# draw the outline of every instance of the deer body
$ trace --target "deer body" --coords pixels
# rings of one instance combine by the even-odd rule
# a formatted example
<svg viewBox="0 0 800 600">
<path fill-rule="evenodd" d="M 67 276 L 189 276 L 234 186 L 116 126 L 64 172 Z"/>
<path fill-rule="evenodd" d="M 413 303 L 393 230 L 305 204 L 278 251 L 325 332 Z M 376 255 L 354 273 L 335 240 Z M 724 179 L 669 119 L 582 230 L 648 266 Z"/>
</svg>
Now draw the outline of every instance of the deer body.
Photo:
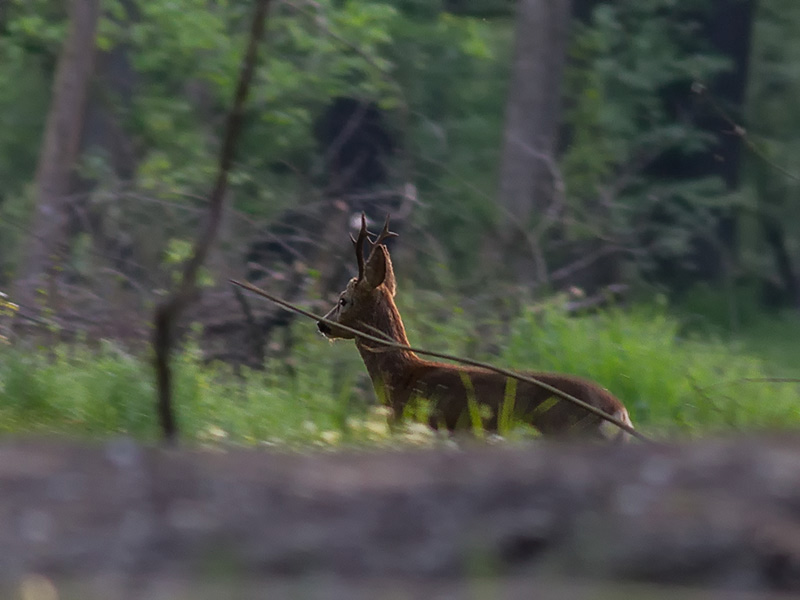
<svg viewBox="0 0 800 600">
<path fill-rule="evenodd" d="M 483 424 L 487 430 L 496 430 L 504 402 L 513 401 L 512 415 L 516 418 L 532 425 L 543 434 L 554 435 L 566 434 L 605 438 L 626 439 L 626 434 L 579 406 L 555 395 L 547 389 L 529 382 L 515 380 L 509 384 L 509 377 L 483 368 L 451 365 L 422 359 L 410 350 L 387 347 L 363 338 L 356 338 L 356 345 L 364 362 L 379 398 L 392 409 L 394 418 L 401 418 L 408 403 L 418 397 L 430 403 L 429 424 L 436 429 L 442 424 L 450 430 L 470 426 L 468 406 L 471 398 L 488 414 Z M 394 302 L 396 286 L 388 249 L 379 242 L 391 235 L 387 224 L 376 242 L 370 242 L 372 250 L 365 264 L 363 257 L 363 244 L 368 237 L 364 220 L 358 240 L 354 240 L 359 267 L 359 276 L 351 280 L 334 308 L 326 315 L 326 319 L 405 346 L 409 345 L 399 312 Z M 555 373 L 530 372 L 519 374 L 529 376 L 580 399 L 629 425 L 628 413 L 621 401 L 596 383 L 575 376 Z M 320 321 L 317 327 L 329 338 L 355 338 L 353 334 Z"/>
</svg>

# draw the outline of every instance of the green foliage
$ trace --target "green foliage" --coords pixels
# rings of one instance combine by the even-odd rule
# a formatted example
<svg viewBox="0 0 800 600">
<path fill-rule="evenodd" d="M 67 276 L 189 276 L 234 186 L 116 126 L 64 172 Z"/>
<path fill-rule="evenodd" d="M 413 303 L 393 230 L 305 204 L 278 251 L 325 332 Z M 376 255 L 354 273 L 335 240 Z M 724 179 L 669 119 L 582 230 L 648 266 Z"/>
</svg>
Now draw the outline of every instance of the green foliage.
<svg viewBox="0 0 800 600">
<path fill-rule="evenodd" d="M 409 21 L 395 39 L 395 52 L 406 58 L 398 63 L 397 77 L 402 84 L 413 112 L 410 116 L 409 152 L 414 162 L 413 176 L 426 209 L 416 217 L 420 225 L 435 232 L 447 253 L 436 258 L 446 258 L 457 275 L 464 276 L 472 272 L 479 259 L 480 243 L 495 215 L 495 197 L 513 34 L 513 21 L 503 19 L 491 21 L 440 14 L 436 19 Z"/>
<path fill-rule="evenodd" d="M 402 120 L 415 151 L 430 146 L 416 134 L 433 125 L 437 133 L 456 136 L 469 120 L 470 138 L 482 144 L 496 132 L 500 111 L 503 69 L 490 69 L 494 54 L 493 29 L 481 20 L 450 16 L 433 3 L 371 2 L 324 0 L 310 4 L 274 4 L 268 19 L 268 40 L 255 76 L 231 185 L 236 208 L 255 216 L 272 216 L 284 207 L 308 201 L 308 181 L 316 181 L 321 173 L 321 162 L 313 133 L 314 120 L 335 96 L 348 96 L 372 101 Z M 149 194 L 169 195 L 182 203 L 187 195 L 204 194 L 214 171 L 224 115 L 233 95 L 251 15 L 247 4 L 198 0 L 140 2 L 134 16 L 127 13 L 118 2 L 110 2 L 101 24 L 98 45 L 103 51 L 123 47 L 137 74 L 136 92 L 131 98 L 116 99 L 113 105 L 141 149 L 135 183 Z M 498 121 L 486 124 L 476 117 L 475 91 L 479 97 L 489 98 Z M 499 81 L 487 95 L 484 84 L 461 85 L 475 78 L 477 67 Z M 437 174 L 452 155 L 450 141 L 435 158 Z M 487 153 L 470 153 L 470 165 L 487 163 Z M 460 113 L 451 126 L 442 110 L 449 107 Z M 440 221 L 453 212 L 436 207 L 435 220 Z M 486 208 L 485 196 L 474 204 Z"/>
<path fill-rule="evenodd" d="M 173 238 L 169 240 L 164 261 L 166 265 L 172 267 L 171 276 L 173 283 L 178 283 L 181 279 L 182 275 L 182 271 L 177 268 L 181 266 L 192 256 L 193 244 L 187 240 Z M 201 266 L 197 275 L 197 282 L 200 287 L 209 287 L 213 285 L 214 281 L 212 275 L 206 267 Z"/>
<path fill-rule="evenodd" d="M 528 311 L 511 324 L 510 334 L 494 364 L 527 370 L 556 370 L 584 375 L 608 387 L 628 405 L 637 428 L 655 437 L 765 428 L 781 429 L 800 426 L 799 384 L 743 381 L 777 374 L 742 345 L 681 335 L 681 321 L 660 310 L 642 309 L 570 318 L 554 307 Z M 202 364 L 197 348 L 191 342 L 175 361 L 175 399 L 181 433 L 187 440 L 289 446 L 357 444 L 432 444 L 438 440 L 422 423 L 407 422 L 393 433 L 387 427 L 384 408 L 368 408 L 373 394 L 362 391 L 366 376 L 360 358 L 351 343 L 327 344 L 312 332 L 312 325 L 303 323 L 296 333 L 300 335 L 293 376 L 287 374 L 283 360 L 270 360 L 265 371 L 244 370 L 237 376 L 226 366 Z M 50 357 L 0 346 L 0 425 L 5 432 L 53 432 L 92 436 L 125 433 L 150 441 L 158 435 L 154 406 L 153 374 L 149 362 L 130 356 L 107 343 L 99 352 L 59 346 Z M 463 315 L 445 320 L 439 342 L 455 353 L 475 325 Z M 504 434 L 511 440 L 531 437 L 529 430 L 504 423 Z M 410 319 L 416 332 L 430 326 L 429 319 Z M 427 345 L 425 340 L 412 336 L 412 343 Z M 787 339 L 785 351 L 797 353 Z M 798 324 L 787 334 L 797 336 Z M 485 416 L 472 412 L 476 422 Z"/>
<path fill-rule="evenodd" d="M 269 14 L 267 42 L 263 45 L 248 102 L 243 131 L 230 180 L 231 200 L 238 211 L 260 218 L 273 216 L 284 208 L 316 200 L 313 184 L 320 183 L 323 165 L 313 133 L 313 122 L 335 96 L 350 96 L 377 103 L 406 128 L 414 127 L 415 106 L 438 113 L 460 92 L 458 82 L 472 78 L 473 66 L 480 63 L 487 72 L 491 50 L 487 35 L 490 27 L 477 20 L 459 18 L 393 3 L 326 0 L 309 4 L 276 3 Z M 99 58 L 98 65 L 105 65 L 93 88 L 93 100 L 101 103 L 127 134 L 123 144 L 136 155 L 134 179 L 123 184 L 133 197 L 185 205 L 206 194 L 216 169 L 220 137 L 233 94 L 250 25 L 252 6 L 246 3 L 168 0 L 128 3 L 111 0 L 103 5 L 97 41 L 99 51 L 115 54 Z M 51 0 L 13 1 L 4 14 L 7 28 L 0 30 L 0 178 L 5 183 L 0 197 L 0 217 L 0 277 L 8 277 L 20 248 L 34 195 L 23 195 L 24 186 L 32 181 L 49 99 L 53 72 L 67 23 L 63 4 Z M 185 237 L 195 229 L 162 204 L 152 210 L 129 209 L 130 203 L 97 208 L 123 225 L 132 240 L 148 239 L 141 249 L 143 266 L 156 269 L 169 239 Z M 119 186 L 107 157 L 91 148 L 78 166 L 81 175 L 118 195 Z M 475 141 L 490 131 L 467 105 L 458 119 L 470 118 Z M 448 148 L 436 158 L 450 161 Z M 485 155 L 475 154 L 475 161 L 488 161 Z"/>
<path fill-rule="evenodd" d="M 31 189 L 27 189 L 4 198 L 0 191 L 0 282 L 10 282 L 13 271 L 24 244 L 26 231 L 23 225 L 28 222 L 33 210 L 33 204 L 30 199 Z M 14 183 L 12 178 L 9 185 L 13 189 Z"/>
<path fill-rule="evenodd" d="M 8 432 L 20 430 L 42 432 L 79 430 L 88 435 L 107 434 L 114 431 L 127 432 L 144 439 L 152 439 L 155 434 L 151 408 L 154 391 L 150 383 L 149 364 L 108 348 L 98 354 L 61 345 L 50 358 L 44 353 L 26 353 L 4 349 L 0 378 L 2 430 Z"/>
<path fill-rule="evenodd" d="M 758 12 L 755 26 L 751 73 L 749 127 L 750 133 L 767 136 L 774 142 L 796 140 L 794 133 L 800 126 L 800 117 L 796 111 L 786 110 L 787 104 L 795 99 L 800 89 L 800 41 L 795 34 L 800 26 L 800 5 L 790 0 L 762 0 L 758 5 Z M 774 148 L 772 154 L 797 164 L 797 141 L 790 147 Z M 784 152 L 791 147 L 791 152 Z"/>
<path fill-rule="evenodd" d="M 16 314 L 19 308 L 15 303 L 11 302 L 6 294 L 0 291 L 0 344 L 5 344 L 9 343 L 9 339 L 7 335 L 7 331 L 9 328 L 6 324 L 11 322 L 11 320 Z"/>
<path fill-rule="evenodd" d="M 667 152 L 684 157 L 703 150 L 712 138 L 685 119 L 681 119 L 679 105 L 689 106 L 692 82 L 707 82 L 730 67 L 728 62 L 711 51 L 697 21 L 706 4 L 665 0 L 626 0 L 597 5 L 590 23 L 579 26 L 571 47 L 571 59 L 566 78 L 566 120 L 570 126 L 571 140 L 561 164 L 568 191 L 569 234 L 579 239 L 611 238 L 637 249 L 640 268 L 648 269 L 653 258 L 679 260 L 687 251 L 690 238 L 707 233 L 714 222 L 711 211 L 725 204 L 721 180 L 661 181 L 643 172 L 655 159 Z M 641 248 L 645 239 L 649 247 Z"/>
<path fill-rule="evenodd" d="M 38 152 L 38 146 L 48 106 L 50 85 L 55 56 L 58 52 L 65 29 L 62 4 L 47 0 L 10 0 L 3 9 L 4 23 L 0 23 L 0 181 L 4 182 L 0 195 L 0 206 L 6 197 L 20 193 L 24 185 L 32 179 Z"/>
<path fill-rule="evenodd" d="M 407 153 L 397 177 L 415 182 L 426 207 L 418 220 L 436 231 L 456 272 L 463 275 L 476 263 L 486 225 L 495 215 L 494 198 L 513 29 L 513 13 L 489 20 L 447 13 L 442 2 L 388 1 L 373 3 L 325 0 L 311 4 L 277 4 L 268 19 L 269 35 L 251 93 L 246 122 L 231 181 L 235 206 L 248 214 L 270 217 L 286 206 L 307 201 L 309 180 L 316 183 L 322 169 L 313 134 L 313 122 L 333 97 L 347 95 L 373 101 L 391 113 Z M 224 115 L 232 97 L 251 16 L 248 4 L 199 0 L 156 0 L 140 3 L 130 15 L 119 1 L 108 2 L 99 27 L 98 47 L 106 52 L 121 48 L 135 71 L 135 93 L 126 98 L 107 98 L 138 146 L 136 188 L 183 203 L 188 195 L 204 195 L 214 171 Z M 573 233 L 579 237 L 597 235 L 597 194 L 642 153 L 674 146 L 690 149 L 704 142 L 691 128 L 672 124 L 655 92 L 669 85 L 709 77 L 721 69 L 720 61 L 688 42 L 696 32 L 685 10 L 666 0 L 598 5 L 593 22 L 577 31 L 567 94 L 571 107 L 567 117 L 575 136 L 563 163 L 575 215 Z M 661 194 L 634 180 L 622 205 L 600 223 L 601 233 L 626 231 L 634 217 L 648 212 L 644 197 L 672 206 L 675 193 L 691 208 L 719 191 L 702 186 Z M 63 15 L 49 11 L 28 11 L 19 1 L 10 21 L 14 35 L 3 38 L 24 60 L 31 61 L 18 36 L 36 34 L 53 55 L 64 28 Z M 36 147 L 31 129 L 16 133 L 8 129 L 8 146 L 29 148 L 31 153 L 5 152 L 15 160 L 27 160 L 29 174 Z M 18 61 L 31 85 L 49 81 L 49 75 Z M 671 253 L 683 242 L 678 232 L 666 242 Z M 31 106 L 40 129 L 45 107 Z M 8 171 L 20 172 L 17 164 L 9 164 Z M 46 92 L 26 95 L 46 99 Z M 54 4 L 38 0 L 39 8 Z M 7 101 L 19 104 L 16 94 Z M 685 227 L 687 218 L 673 228 Z"/>
<path fill-rule="evenodd" d="M 765 0 L 759 2 L 753 43 L 746 128 L 748 139 L 755 149 L 747 154 L 747 170 L 751 187 L 747 188 L 742 204 L 745 209 L 742 214 L 743 264 L 747 271 L 768 279 L 775 270 L 769 247 L 763 239 L 761 225 L 754 217 L 759 214 L 781 226 L 790 258 L 795 260 L 793 266 L 796 273 L 798 268 L 796 258 L 800 253 L 800 236 L 796 227 L 790 226 L 800 218 L 800 138 L 796 133 L 800 127 L 800 116 L 795 108 L 800 90 L 800 40 L 796 34 L 800 27 L 800 4 L 788 0 Z"/>
<path fill-rule="evenodd" d="M 283 208 L 313 200 L 323 169 L 313 133 L 314 120 L 334 96 L 348 95 L 372 101 L 387 110 L 403 151 L 392 177 L 417 184 L 424 209 L 416 213 L 417 225 L 436 231 L 443 248 L 435 260 L 447 260 L 461 280 L 473 271 L 488 224 L 497 215 L 494 201 L 513 32 L 513 2 L 477 2 L 458 8 L 492 18 L 479 18 L 447 12 L 448 2 L 420 0 L 323 0 L 312 3 L 276 3 L 269 17 L 267 41 L 262 49 L 231 183 L 235 208 L 255 217 L 271 217 Z M 598 3 L 590 22 L 575 28 L 564 99 L 570 138 L 561 167 L 567 184 L 566 234 L 574 239 L 610 238 L 625 246 L 655 209 L 671 213 L 645 237 L 655 240 L 642 259 L 680 256 L 692 234 L 707 227 L 711 208 L 730 201 L 716 181 L 692 181 L 677 185 L 640 177 L 641 168 L 664 149 L 686 154 L 703 148 L 708 139 L 678 119 L 661 95 L 664 90 L 687 90 L 693 81 L 708 81 L 728 66 L 705 45 L 696 16 L 712 4 L 706 1 L 625 0 Z M 184 203 L 205 193 L 215 170 L 220 134 L 234 90 L 252 12 L 250 3 L 198 0 L 153 0 L 128 3 L 104 1 L 97 43 L 101 52 L 119 51 L 131 65 L 130 96 L 115 98 L 105 77 L 97 82 L 101 101 L 114 112 L 131 140 L 136 156 L 135 191 Z M 0 42 L 0 204 L 20 195 L 33 176 L 55 62 L 66 30 L 65 4 L 52 0 L 8 0 Z M 797 7 L 791 0 L 766 0 L 759 4 L 755 54 L 753 104 L 766 151 L 773 157 L 793 156 L 797 116 L 788 105 L 796 95 Z M 775 194 L 779 210 L 793 216 L 795 184 Z M 97 155 L 85 157 L 82 173 L 108 179 Z M 171 231 L 157 237 L 165 240 L 185 233 Z M 9 234 L 0 218 L 0 240 Z M 4 246 L 0 252 L 4 263 L 10 254 Z"/>
<path fill-rule="evenodd" d="M 322 0 L 312 3 L 275 3 L 245 117 L 244 135 L 231 178 L 231 196 L 239 212 L 268 218 L 286 206 L 305 203 L 321 180 L 322 164 L 313 135 L 313 122 L 333 97 L 345 95 L 372 101 L 387 110 L 404 152 L 392 177 L 417 184 L 422 202 L 414 224 L 437 234 L 421 264 L 426 279 L 446 289 L 459 287 L 474 270 L 488 224 L 492 219 L 513 32 L 512 15 L 485 19 L 449 14 L 442 2 L 422 0 Z M 568 189 L 565 235 L 572 239 L 610 239 L 624 246 L 632 232 L 649 235 L 650 244 L 639 260 L 680 257 L 695 232 L 711 226 L 710 210 L 736 202 L 750 209 L 769 199 L 770 209 L 794 222 L 798 185 L 777 176 L 765 162 L 752 169 L 752 186 L 737 198 L 722 194 L 719 180 L 669 182 L 641 176 L 649 160 L 667 150 L 686 155 L 704 148 L 709 139 L 678 119 L 659 94 L 713 78 L 728 66 L 703 45 L 694 13 L 709 3 L 668 0 L 625 0 L 599 3 L 591 21 L 575 30 L 565 93 L 566 120 L 572 134 L 561 167 Z M 789 326 L 764 326 L 778 341 L 754 334 L 745 347 L 700 339 L 701 334 L 721 335 L 727 324 L 706 319 L 701 326 L 646 309 L 571 319 L 556 310 L 529 312 L 511 322 L 509 339 L 484 340 L 481 332 L 501 329 L 496 323 L 474 322 L 479 307 L 428 291 L 401 297 L 403 313 L 430 316 L 408 320 L 411 340 L 435 349 L 473 355 L 500 349 L 498 363 L 582 373 L 605 384 L 630 405 L 637 425 L 649 431 L 695 432 L 727 428 L 797 425 L 797 386 L 737 382 L 740 378 L 782 374 L 796 353 L 792 342 L 779 341 Z M 133 144 L 137 168 L 130 188 L 160 202 L 184 205 L 206 192 L 216 168 L 219 139 L 237 78 L 253 6 L 249 3 L 196 0 L 152 0 L 137 2 L 134 16 L 118 0 L 104 2 L 97 44 L 101 51 L 121 50 L 133 68 L 131 97 L 109 98 L 101 80 L 96 82 Z M 225 367 L 203 365 L 191 345 L 179 358 L 176 391 L 182 429 L 190 439 L 290 444 L 385 443 L 389 436 L 381 412 L 366 409 L 363 368 L 349 343 L 328 347 L 307 335 L 296 352 L 297 376 L 291 379 L 274 360 L 264 372 L 245 371 L 238 378 Z M 55 431 L 99 435 L 120 431 L 150 440 L 156 436 L 150 366 L 108 345 L 98 352 L 58 346 L 48 358 L 0 348 L 0 426 L 8 431 Z M 8 0 L 0 35 L 0 278 L 8 280 L 33 203 L 31 188 L 56 59 L 66 30 L 64 3 L 53 0 Z M 765 155 L 797 172 L 798 83 L 800 6 L 793 0 L 763 0 L 759 5 L 749 125 Z M 167 203 L 163 213 L 149 205 L 133 218 L 116 204 L 103 216 L 111 221 L 131 220 L 147 263 L 176 268 L 188 255 L 187 231 L 196 222 Z M 112 189 L 104 157 L 87 154 L 80 173 Z M 728 300 L 700 291 L 686 310 L 707 315 Z M 75 261 L 90 268 L 91 240 L 84 234 L 74 246 Z M 754 242 L 744 253 L 753 268 L 764 268 L 763 250 Z M 398 437 L 429 444 L 431 436 L 410 424 Z M 754 302 L 738 301 L 737 318 L 747 322 Z M 649 223 L 656 208 L 670 225 Z M 797 233 L 790 232 L 790 250 L 797 256 Z M 766 365 L 751 353 L 770 357 Z"/>
<path fill-rule="evenodd" d="M 4 44 L 8 47 L 12 56 L 19 58 L 25 51 L 40 54 L 55 55 L 66 33 L 66 6 L 61 2 L 54 0 L 9 0 L 4 8 L 4 18 L 2 35 Z"/>
<path fill-rule="evenodd" d="M 592 197 L 603 184 L 621 168 L 629 165 L 641 154 L 649 155 L 676 148 L 686 152 L 702 149 L 704 140 L 701 134 L 689 124 L 676 120 L 662 94 L 673 85 L 687 94 L 692 81 L 704 82 L 727 68 L 727 62 L 711 53 L 700 40 L 696 8 L 683 3 L 681 8 L 671 0 L 651 0 L 645 2 L 627 0 L 614 4 L 598 4 L 590 24 L 579 26 L 571 48 L 572 65 L 568 70 L 566 95 L 570 107 L 567 116 L 575 136 L 563 161 L 571 192 L 581 197 Z"/>
<path fill-rule="evenodd" d="M 8 0 L 0 11 L 3 17 L 0 27 L 0 180 L 2 184 L 0 191 L 0 281 L 8 282 L 25 236 L 24 225 L 32 211 L 31 195 L 29 189 L 35 173 L 39 145 L 49 104 L 50 89 L 55 60 L 65 33 L 64 4 L 53 0 Z"/>
<path fill-rule="evenodd" d="M 696 286 L 673 307 L 683 316 L 681 332 L 700 337 L 712 337 L 737 346 L 763 359 L 765 374 L 775 377 L 800 377 L 800 364 L 798 360 L 796 340 L 800 339 L 800 321 L 793 310 L 775 314 L 765 313 L 761 305 L 758 287 L 752 284 L 741 283 L 728 290 L 708 285 Z"/>
<path fill-rule="evenodd" d="M 435 442 L 435 435 L 410 423 L 390 437 L 384 409 L 367 409 L 352 386 L 361 370 L 360 360 L 351 347 L 340 346 L 338 353 L 316 337 L 304 340 L 297 352 L 297 377 L 288 376 L 281 361 L 270 361 L 266 371 L 245 370 L 236 376 L 228 366 L 203 364 L 196 346 L 190 343 L 174 362 L 174 397 L 181 437 L 194 442 L 263 444 L 290 447 L 314 445 L 413 443 L 426 445 Z M 74 436 L 104 436 L 123 433 L 152 442 L 159 434 L 154 408 L 154 376 L 150 362 L 123 352 L 111 344 L 105 344 L 99 351 L 59 345 L 49 357 L 43 352 L 21 352 L 8 346 L 0 346 L 0 432 L 58 433 Z"/>
</svg>

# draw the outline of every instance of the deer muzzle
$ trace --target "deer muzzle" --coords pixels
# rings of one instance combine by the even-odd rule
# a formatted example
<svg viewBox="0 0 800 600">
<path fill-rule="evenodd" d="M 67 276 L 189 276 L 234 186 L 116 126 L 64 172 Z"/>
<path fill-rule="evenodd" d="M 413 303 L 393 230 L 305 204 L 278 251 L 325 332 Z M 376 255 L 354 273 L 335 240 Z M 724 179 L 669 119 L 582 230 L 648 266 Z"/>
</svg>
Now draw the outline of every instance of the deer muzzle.
<svg viewBox="0 0 800 600">
<path fill-rule="evenodd" d="M 339 318 L 339 306 L 337 305 L 324 316 L 327 321 L 321 321 L 317 321 L 317 327 L 320 332 L 327 337 L 332 339 L 339 338 L 344 338 L 349 339 L 354 336 L 350 333 L 340 329 L 328 321 L 338 322 Z"/>
</svg>

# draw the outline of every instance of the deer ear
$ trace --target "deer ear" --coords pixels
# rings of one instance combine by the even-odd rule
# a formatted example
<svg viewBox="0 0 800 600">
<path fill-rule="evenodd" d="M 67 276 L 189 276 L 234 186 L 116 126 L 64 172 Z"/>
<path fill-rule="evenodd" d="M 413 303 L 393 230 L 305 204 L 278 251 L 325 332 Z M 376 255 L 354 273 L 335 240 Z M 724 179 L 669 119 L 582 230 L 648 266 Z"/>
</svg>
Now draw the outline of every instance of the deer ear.
<svg viewBox="0 0 800 600">
<path fill-rule="evenodd" d="M 372 289 L 376 288 L 382 284 L 386 278 L 388 264 L 388 270 L 391 270 L 391 264 L 389 261 L 387 249 L 382 245 L 378 245 L 373 249 L 368 258 L 364 270 L 364 277 L 367 283 Z"/>
</svg>

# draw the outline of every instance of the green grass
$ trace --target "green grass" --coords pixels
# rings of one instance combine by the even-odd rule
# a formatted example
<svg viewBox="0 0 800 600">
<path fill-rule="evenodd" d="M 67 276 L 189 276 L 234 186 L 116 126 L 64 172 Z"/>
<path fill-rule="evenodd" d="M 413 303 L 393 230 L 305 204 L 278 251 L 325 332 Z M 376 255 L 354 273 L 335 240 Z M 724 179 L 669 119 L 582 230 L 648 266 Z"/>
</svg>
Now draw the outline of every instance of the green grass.
<svg viewBox="0 0 800 600">
<path fill-rule="evenodd" d="M 370 405 L 372 391 L 364 389 L 364 368 L 351 344 L 329 344 L 314 334 L 300 343 L 295 353 L 296 376 L 289 376 L 280 360 L 272 360 L 265 371 L 245 370 L 237 376 L 229 366 L 203 364 L 196 348 L 190 345 L 174 361 L 174 391 L 180 437 L 196 442 L 262 444 L 293 448 L 311 445 L 370 444 L 391 443 L 385 410 Z M 156 440 L 159 432 L 155 414 L 155 387 L 150 361 L 123 353 L 109 343 L 100 350 L 61 346 L 52 352 L 21 353 L 9 346 L 0 346 L 0 432 L 54 433 L 92 437 L 123 433 L 145 440 Z M 399 439 L 415 443 L 433 443 L 434 436 L 411 424 L 399 431 Z"/>
<path fill-rule="evenodd" d="M 637 426 L 665 433 L 683 433 L 696 434 L 721 430 L 800 427 L 800 384 L 744 381 L 778 374 L 751 348 L 742 343 L 699 335 L 681 335 L 682 325 L 679 319 L 657 309 L 639 308 L 627 312 L 612 311 L 589 317 L 569 318 L 554 310 L 525 314 L 517 322 L 503 356 L 503 361 L 518 369 L 535 364 L 538 369 L 573 373 L 588 377 L 604 385 L 625 402 Z"/>
<path fill-rule="evenodd" d="M 582 375 L 602 383 L 627 404 L 638 429 L 657 437 L 767 428 L 800 428 L 800 383 L 752 383 L 743 379 L 779 375 L 796 377 L 800 321 L 764 321 L 737 341 L 697 330 L 689 335 L 683 321 L 661 309 L 639 308 L 571 319 L 556 309 L 528 311 L 513 322 L 507 339 L 497 340 L 501 355 L 491 360 L 495 365 L 528 370 L 554 370 Z M 325 343 L 308 322 L 301 322 L 294 333 L 300 338 L 292 357 L 297 373 L 290 377 L 282 361 L 274 358 L 263 372 L 246 370 L 238 376 L 227 366 L 202 364 L 197 348 L 191 343 L 175 360 L 175 399 L 182 438 L 196 442 L 266 444 L 287 447 L 436 443 L 437 438 L 422 425 L 410 423 L 390 433 L 383 410 L 371 405 L 373 394 L 362 363 L 351 342 Z M 109 343 L 99 350 L 61 346 L 50 352 L 26 352 L 0 344 L 0 432 L 50 432 L 95 438 L 123 432 L 145 441 L 158 438 L 153 377 L 148 358 L 131 356 Z M 476 326 L 469 316 L 457 310 L 444 317 L 440 311 L 426 321 L 426 301 L 417 300 L 409 328 L 412 345 L 427 346 L 422 332 L 435 331 L 435 349 L 456 352 L 473 344 Z"/>
<path fill-rule="evenodd" d="M 714 337 L 739 346 L 747 352 L 763 359 L 765 368 L 771 375 L 800 377 L 800 316 L 796 311 L 766 312 L 761 304 L 758 288 L 742 284 L 732 291 L 717 289 L 707 284 L 695 286 L 676 303 L 674 310 L 680 315 L 684 330 L 707 337 Z"/>
<path fill-rule="evenodd" d="M 765 371 L 768 375 L 800 378 L 800 319 L 796 314 L 786 313 L 772 316 L 758 318 L 741 326 L 736 332 L 727 334 L 723 337 L 739 344 L 744 351 L 762 358 Z"/>
</svg>

